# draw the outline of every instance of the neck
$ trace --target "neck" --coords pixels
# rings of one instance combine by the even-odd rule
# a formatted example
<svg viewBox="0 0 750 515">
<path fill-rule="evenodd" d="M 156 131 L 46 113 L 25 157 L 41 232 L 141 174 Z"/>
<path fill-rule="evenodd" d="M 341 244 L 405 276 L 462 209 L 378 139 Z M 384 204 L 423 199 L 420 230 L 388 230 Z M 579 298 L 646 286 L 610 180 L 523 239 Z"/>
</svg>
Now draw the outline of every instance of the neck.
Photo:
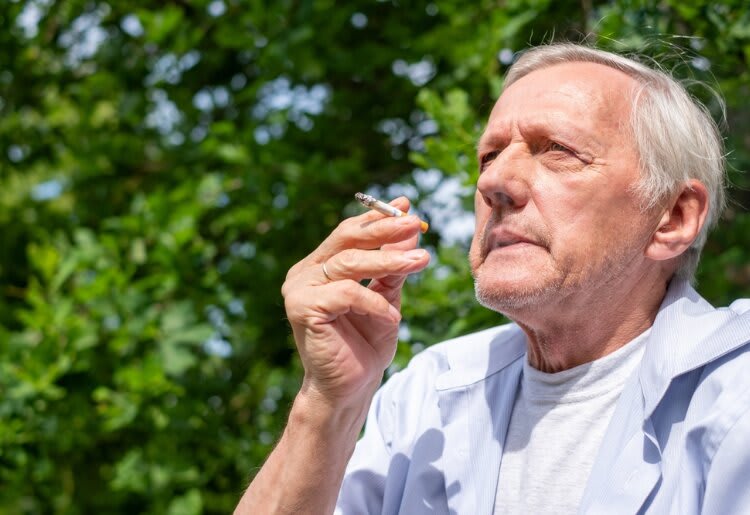
<svg viewBox="0 0 750 515">
<path fill-rule="evenodd" d="M 657 275 L 657 277 L 641 277 L 626 284 L 612 285 L 608 288 L 598 288 L 594 293 L 585 295 L 575 294 L 563 298 L 553 306 L 547 306 L 544 310 L 512 317 L 527 335 L 528 357 L 530 365 L 541 371 L 550 373 L 562 371 L 601 358 L 625 345 L 652 325 L 666 292 L 668 281 Z"/>
</svg>

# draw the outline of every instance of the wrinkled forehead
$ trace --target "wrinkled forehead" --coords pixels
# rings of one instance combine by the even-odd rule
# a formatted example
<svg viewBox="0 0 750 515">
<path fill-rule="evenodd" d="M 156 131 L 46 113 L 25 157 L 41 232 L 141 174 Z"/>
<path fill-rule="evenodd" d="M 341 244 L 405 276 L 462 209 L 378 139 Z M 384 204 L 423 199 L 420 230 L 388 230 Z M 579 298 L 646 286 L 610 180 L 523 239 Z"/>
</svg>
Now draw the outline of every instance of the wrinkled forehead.
<svg viewBox="0 0 750 515">
<path fill-rule="evenodd" d="M 601 129 L 612 128 L 619 129 L 629 121 L 638 84 L 633 78 L 622 72 L 611 67 L 595 63 L 573 62 L 554 65 L 533 71 L 517 80 L 505 89 L 493 108 L 490 119 L 525 114 L 530 109 L 566 114 L 578 120 L 585 118 L 602 125 Z"/>
</svg>

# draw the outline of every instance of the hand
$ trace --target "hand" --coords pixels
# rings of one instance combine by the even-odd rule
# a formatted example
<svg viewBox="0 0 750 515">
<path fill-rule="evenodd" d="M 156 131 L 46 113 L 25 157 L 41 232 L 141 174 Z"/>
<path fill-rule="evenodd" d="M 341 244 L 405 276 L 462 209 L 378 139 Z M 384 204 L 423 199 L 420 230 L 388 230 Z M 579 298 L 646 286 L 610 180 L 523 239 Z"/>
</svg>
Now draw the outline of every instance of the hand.
<svg viewBox="0 0 750 515">
<path fill-rule="evenodd" d="M 429 253 L 416 247 L 421 223 L 416 216 L 390 217 L 371 211 L 361 215 L 344 220 L 314 252 L 290 269 L 282 289 L 286 310 L 305 371 L 302 393 L 339 406 L 367 403 L 382 379 L 383 372 L 395 355 L 400 317 L 401 290 L 407 274 L 425 269 L 429 261 Z M 391 204 L 406 212 L 409 206 L 408 199 L 399 198 Z M 360 284 L 362 279 L 372 279 L 366 287 Z M 324 274 L 323 263 L 328 275 Z"/>
</svg>

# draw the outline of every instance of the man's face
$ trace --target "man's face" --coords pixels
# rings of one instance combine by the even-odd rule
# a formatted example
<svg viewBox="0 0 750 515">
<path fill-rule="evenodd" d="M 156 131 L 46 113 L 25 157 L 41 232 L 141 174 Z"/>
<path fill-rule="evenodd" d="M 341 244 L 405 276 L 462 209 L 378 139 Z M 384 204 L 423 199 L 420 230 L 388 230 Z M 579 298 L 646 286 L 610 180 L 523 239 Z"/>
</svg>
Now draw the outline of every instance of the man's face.
<svg viewBox="0 0 750 515">
<path fill-rule="evenodd" d="M 647 264 L 644 253 L 657 223 L 652 213 L 643 213 L 633 187 L 639 177 L 638 157 L 629 127 L 632 103 L 637 85 L 633 79 L 615 69 L 592 63 L 566 63 L 535 71 L 515 82 L 502 95 L 494 107 L 478 148 L 481 170 L 475 199 L 476 229 L 470 253 L 470 260 L 479 300 L 486 306 L 512 316 L 524 310 L 586 303 L 601 296 L 621 277 L 635 277 Z"/>
</svg>

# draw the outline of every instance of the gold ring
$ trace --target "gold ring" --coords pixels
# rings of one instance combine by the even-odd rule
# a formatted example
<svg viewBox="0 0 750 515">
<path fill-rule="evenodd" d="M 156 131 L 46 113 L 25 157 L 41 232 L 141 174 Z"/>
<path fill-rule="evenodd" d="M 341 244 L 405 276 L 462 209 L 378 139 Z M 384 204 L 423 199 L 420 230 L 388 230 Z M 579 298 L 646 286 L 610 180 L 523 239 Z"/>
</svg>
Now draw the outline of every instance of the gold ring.
<svg viewBox="0 0 750 515">
<path fill-rule="evenodd" d="M 332 279 L 327 271 L 326 264 L 326 262 L 323 262 L 322 265 L 322 269 L 324 274 L 326 278 L 329 282 L 333 282 L 333 279 Z"/>
</svg>

